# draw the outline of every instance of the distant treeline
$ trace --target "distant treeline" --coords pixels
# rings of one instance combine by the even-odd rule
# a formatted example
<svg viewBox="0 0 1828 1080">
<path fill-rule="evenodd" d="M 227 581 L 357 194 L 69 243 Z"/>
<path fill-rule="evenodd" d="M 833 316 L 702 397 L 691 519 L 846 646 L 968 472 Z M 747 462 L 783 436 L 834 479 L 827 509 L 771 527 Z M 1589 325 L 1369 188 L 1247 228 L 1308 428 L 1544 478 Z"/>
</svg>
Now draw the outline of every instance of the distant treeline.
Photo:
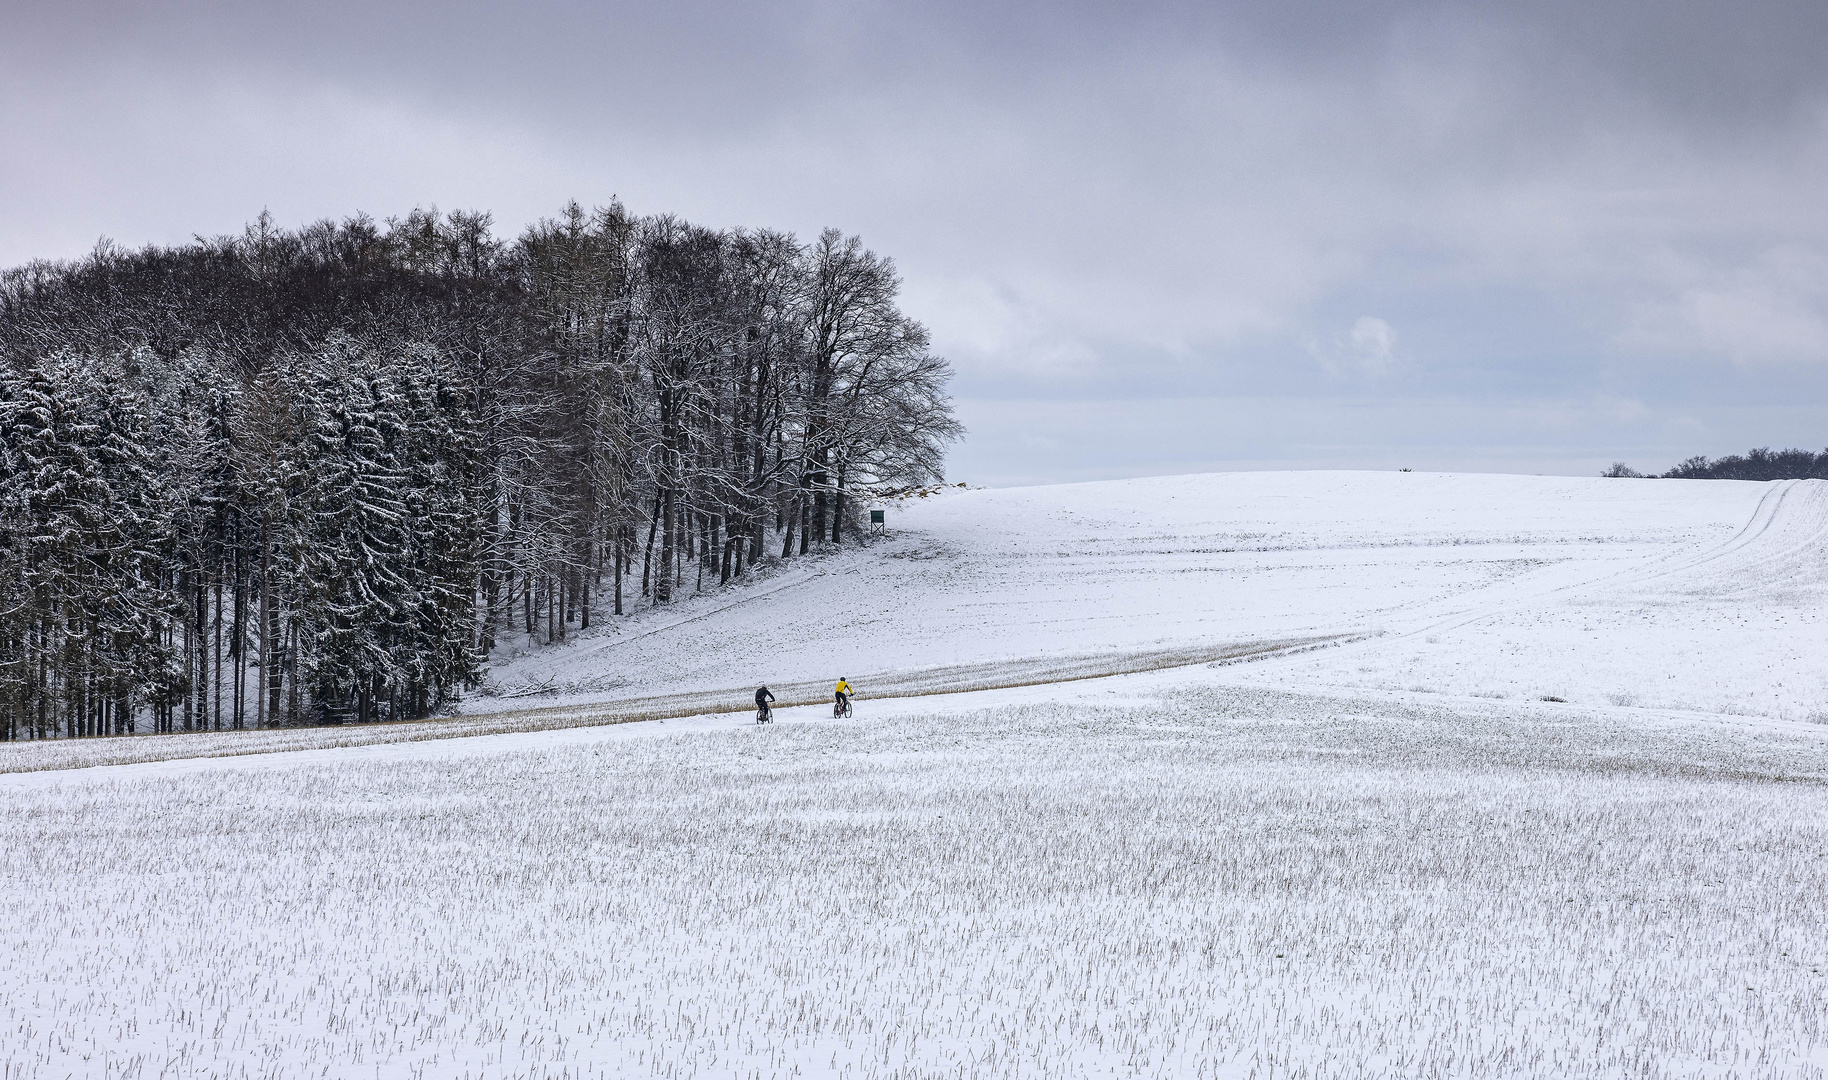
<svg viewBox="0 0 1828 1080">
<path fill-rule="evenodd" d="M 940 479 L 945 447 L 960 433 L 948 400 L 949 365 L 931 353 L 926 329 L 900 312 L 894 264 L 833 229 L 807 244 L 781 232 L 704 229 L 669 216 L 633 217 L 617 204 L 588 213 L 574 204 L 507 243 L 494 237 L 487 214 L 423 211 L 381 223 L 363 216 L 286 231 L 263 216 L 240 236 L 128 252 L 105 244 L 79 262 L 32 264 L 0 275 L 0 739 L 422 717 L 473 684 L 503 633 L 551 643 L 599 618 L 740 578 L 753 563 L 840 543 L 855 521 L 858 493 Z"/>
<path fill-rule="evenodd" d="M 1760 481 L 1791 479 L 1828 479 L 1828 448 L 1819 454 L 1799 449 L 1772 451 L 1768 448 L 1756 448 L 1743 455 L 1731 455 L 1711 460 L 1704 456 L 1691 457 L 1662 474 L 1647 474 L 1636 471 L 1623 462 L 1616 462 L 1602 475 L 1608 477 L 1650 477 L 1694 479 L 1726 479 Z"/>
</svg>

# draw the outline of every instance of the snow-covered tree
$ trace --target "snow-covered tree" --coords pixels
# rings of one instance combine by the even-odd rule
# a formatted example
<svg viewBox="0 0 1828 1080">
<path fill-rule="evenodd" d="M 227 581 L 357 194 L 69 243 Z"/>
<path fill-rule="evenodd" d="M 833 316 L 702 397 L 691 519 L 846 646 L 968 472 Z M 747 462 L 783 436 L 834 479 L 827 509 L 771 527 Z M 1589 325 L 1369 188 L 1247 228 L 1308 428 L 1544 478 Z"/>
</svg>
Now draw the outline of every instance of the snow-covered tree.
<svg viewBox="0 0 1828 1080">
<path fill-rule="evenodd" d="M 241 235 L 133 251 L 102 243 L 89 258 L 0 272 L 0 736 L 13 738 L 412 718 L 432 712 L 471 685 L 503 634 L 551 644 L 598 619 L 729 582 L 775 550 L 787 558 L 843 539 L 850 491 L 938 478 L 945 446 L 958 432 L 945 391 L 950 372 L 919 325 L 899 312 L 894 264 L 833 229 L 809 245 L 778 232 L 705 229 L 669 216 L 633 218 L 618 203 L 591 212 L 573 203 L 507 245 L 491 236 L 488 214 L 422 210 L 382 223 L 362 215 L 286 231 L 264 214 Z"/>
</svg>

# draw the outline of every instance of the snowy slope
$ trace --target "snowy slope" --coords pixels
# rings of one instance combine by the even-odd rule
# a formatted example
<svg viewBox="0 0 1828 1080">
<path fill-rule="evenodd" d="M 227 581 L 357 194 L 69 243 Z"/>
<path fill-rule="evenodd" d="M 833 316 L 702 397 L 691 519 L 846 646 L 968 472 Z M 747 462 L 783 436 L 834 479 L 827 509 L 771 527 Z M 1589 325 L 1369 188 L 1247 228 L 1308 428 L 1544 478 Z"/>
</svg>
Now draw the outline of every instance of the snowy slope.
<svg viewBox="0 0 1828 1080">
<path fill-rule="evenodd" d="M 10 898 L 0 979 L 0 1048 L 7 1080 L 68 1080 L 69 1076 L 532 1080 L 536 1078 L 1260 1078 L 1815 1078 L 1828 1063 L 1828 731 L 1812 725 L 1661 717 L 1630 709 L 1199 686 L 1184 672 L 966 695 L 994 708 L 958 708 L 958 698 L 882 702 L 851 722 L 800 709 L 774 726 L 652 724 L 0 777 L 0 831 L 31 841 L 0 846 L 0 889 Z"/>
<path fill-rule="evenodd" d="M 953 491 L 888 509 L 893 536 L 864 550 L 789 562 L 763 580 L 642 614 L 557 647 L 532 646 L 496 662 L 490 685 L 503 695 L 472 700 L 471 712 L 850 678 L 865 696 L 898 692 L 914 670 L 931 684 L 952 667 L 1070 659 L 1088 674 L 1141 657 L 1269 643 L 1351 641 L 1316 653 L 1231 668 L 1234 677 L 1505 697 L 1546 697 L 1806 718 L 1828 711 L 1828 665 L 1810 662 L 1828 643 L 1821 602 L 1828 583 L 1822 536 L 1828 525 L 1828 485 L 1312 471 L 1185 476 L 1020 489 Z"/>
<path fill-rule="evenodd" d="M 497 686 L 556 690 L 473 701 L 474 716 L 430 723 L 0 746 L 0 831 L 0 891 L 12 899 L 0 949 L 0 1053 L 8 1080 L 103 1076 L 381 1077 L 1162 1077 L 1808 1077 L 1828 1065 L 1828 726 L 1791 721 L 1822 715 L 1828 485 L 1320 473 L 1211 476 L 950 494 L 890 510 L 895 536 L 868 549 L 808 560 L 495 666 Z M 863 684 L 856 720 L 807 704 L 760 728 L 737 710 L 755 680 L 815 696 L 835 673 Z"/>
</svg>

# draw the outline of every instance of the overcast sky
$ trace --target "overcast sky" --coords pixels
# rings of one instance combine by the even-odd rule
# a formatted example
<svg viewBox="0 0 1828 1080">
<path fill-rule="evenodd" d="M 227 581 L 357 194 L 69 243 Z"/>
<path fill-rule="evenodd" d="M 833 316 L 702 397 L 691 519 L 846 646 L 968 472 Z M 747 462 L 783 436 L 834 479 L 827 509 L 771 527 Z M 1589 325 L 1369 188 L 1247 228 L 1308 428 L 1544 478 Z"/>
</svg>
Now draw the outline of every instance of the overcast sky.
<svg viewBox="0 0 1828 1080">
<path fill-rule="evenodd" d="M 102 234 L 130 245 L 236 231 L 264 207 L 288 225 L 363 210 L 382 218 L 422 205 L 492 210 L 504 235 L 574 199 L 679 213 L 708 225 L 847 230 L 899 263 L 907 306 L 956 366 L 959 410 L 971 433 L 952 458 L 953 477 L 992 485 L 1238 468 L 1333 467 L 1591 473 L 1620 458 L 1645 469 L 1764 445 L 1828 446 L 1828 3 L 1788 3 L 1163 3 L 435 4 L 361 0 L 219 4 L 0 0 L 0 264 L 84 254 Z"/>
</svg>

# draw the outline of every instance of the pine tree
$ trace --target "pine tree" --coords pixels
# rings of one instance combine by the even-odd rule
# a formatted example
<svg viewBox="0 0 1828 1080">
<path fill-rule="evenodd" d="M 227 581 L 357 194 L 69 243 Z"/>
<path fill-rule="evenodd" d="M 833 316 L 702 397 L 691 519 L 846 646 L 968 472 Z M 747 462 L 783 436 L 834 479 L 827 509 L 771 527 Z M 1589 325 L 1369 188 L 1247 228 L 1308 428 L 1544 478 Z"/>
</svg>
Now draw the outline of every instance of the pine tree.
<svg viewBox="0 0 1828 1080">
<path fill-rule="evenodd" d="M 9 738 L 196 729 L 425 716 L 473 684 L 500 635 L 518 626 L 534 641 L 555 642 L 639 596 L 654 604 L 737 579 L 775 547 L 783 558 L 842 540 L 850 490 L 937 478 L 945 445 L 959 433 L 944 392 L 950 369 L 930 351 L 924 329 L 898 312 L 893 264 L 834 230 L 805 246 L 786 233 L 708 230 L 669 216 L 636 219 L 617 204 L 587 212 L 574 203 L 507 246 L 492 238 L 487 214 L 422 211 L 381 223 L 362 215 L 286 231 L 264 214 L 240 236 L 132 251 L 102 243 L 88 259 L 0 272 L 0 735 Z"/>
</svg>

